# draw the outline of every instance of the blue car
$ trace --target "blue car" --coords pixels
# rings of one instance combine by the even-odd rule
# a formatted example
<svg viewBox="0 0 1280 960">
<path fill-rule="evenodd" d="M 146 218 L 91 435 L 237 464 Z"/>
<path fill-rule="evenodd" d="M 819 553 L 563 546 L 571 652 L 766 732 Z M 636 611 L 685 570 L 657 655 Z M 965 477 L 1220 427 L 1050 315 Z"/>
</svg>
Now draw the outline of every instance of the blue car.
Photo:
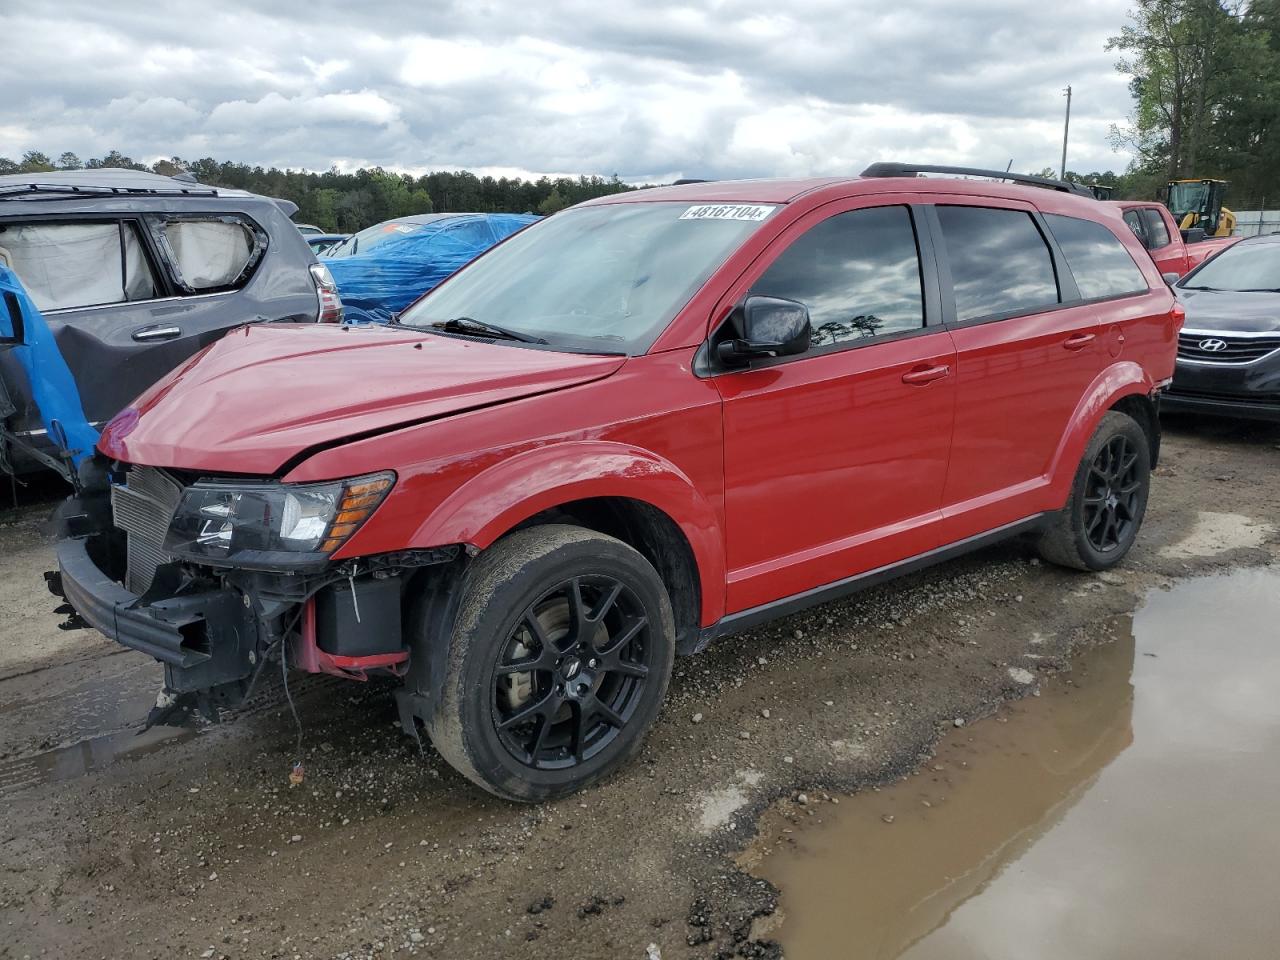
<svg viewBox="0 0 1280 960">
<path fill-rule="evenodd" d="M 337 285 L 349 322 L 386 322 L 427 291 L 496 244 L 540 218 L 529 214 L 427 214 L 390 220 L 354 234 L 325 253 L 324 260 Z"/>
</svg>

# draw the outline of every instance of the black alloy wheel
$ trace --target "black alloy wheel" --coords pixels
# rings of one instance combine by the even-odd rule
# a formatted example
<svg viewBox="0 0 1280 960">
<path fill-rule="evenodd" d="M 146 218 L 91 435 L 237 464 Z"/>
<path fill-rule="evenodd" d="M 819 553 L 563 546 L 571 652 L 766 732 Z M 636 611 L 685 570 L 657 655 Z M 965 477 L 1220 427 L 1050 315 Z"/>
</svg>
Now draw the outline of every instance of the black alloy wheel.
<svg viewBox="0 0 1280 960">
<path fill-rule="evenodd" d="M 1085 495 L 1083 499 L 1085 533 L 1091 546 L 1102 554 L 1113 551 L 1126 542 L 1139 516 L 1138 507 L 1144 481 L 1139 469 L 1139 452 L 1127 436 L 1119 434 L 1107 441 L 1090 464 Z"/>
<path fill-rule="evenodd" d="M 1048 516 L 1038 544 L 1039 551 L 1046 560 L 1059 565 L 1081 570 L 1104 570 L 1120 562 L 1133 546 L 1144 517 L 1150 491 L 1152 438 L 1132 416 L 1118 410 L 1110 410 L 1103 416 L 1078 462 L 1067 503 L 1061 509 Z"/>
<path fill-rule="evenodd" d="M 492 719 L 502 745 L 520 762 L 535 769 L 561 769 L 581 764 L 605 749 L 623 730 L 641 701 L 651 668 L 650 622 L 634 591 L 614 577 L 601 574 L 574 577 L 552 587 L 527 608 L 508 637 L 493 677 Z"/>
<path fill-rule="evenodd" d="M 544 524 L 513 531 L 480 553 L 468 567 L 445 649 L 440 649 L 441 632 L 426 614 L 416 621 L 412 643 L 418 663 L 427 665 L 416 690 L 432 695 L 433 709 L 425 720 L 434 746 L 453 767 L 482 788 L 507 799 L 533 803 L 558 798 L 603 780 L 638 753 L 660 710 L 673 667 L 676 643 L 674 615 L 666 586 L 653 565 L 636 548 L 604 533 L 568 524 Z"/>
</svg>

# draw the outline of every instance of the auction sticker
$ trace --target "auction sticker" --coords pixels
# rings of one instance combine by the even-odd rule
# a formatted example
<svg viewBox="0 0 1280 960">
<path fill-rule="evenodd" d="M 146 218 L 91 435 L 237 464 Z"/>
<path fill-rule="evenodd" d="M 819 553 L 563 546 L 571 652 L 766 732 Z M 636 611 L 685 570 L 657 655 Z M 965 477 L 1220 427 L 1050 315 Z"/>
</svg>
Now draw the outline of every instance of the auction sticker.
<svg viewBox="0 0 1280 960">
<path fill-rule="evenodd" d="M 710 219 L 744 221 L 759 221 L 764 219 L 775 209 L 775 205 L 737 204 L 703 204 L 689 207 L 680 217 L 681 220 L 705 220 Z"/>
</svg>

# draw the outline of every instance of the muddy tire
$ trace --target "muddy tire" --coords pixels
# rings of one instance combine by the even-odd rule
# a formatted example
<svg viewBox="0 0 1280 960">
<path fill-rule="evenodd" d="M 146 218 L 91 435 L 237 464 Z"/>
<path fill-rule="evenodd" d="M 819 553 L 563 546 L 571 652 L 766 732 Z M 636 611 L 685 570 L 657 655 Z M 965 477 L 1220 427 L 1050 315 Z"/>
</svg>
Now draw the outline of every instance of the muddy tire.
<svg viewBox="0 0 1280 960">
<path fill-rule="evenodd" d="M 1047 561 L 1074 569 L 1096 571 L 1110 568 L 1123 559 L 1132 546 L 1145 514 L 1150 484 L 1150 449 L 1146 434 L 1132 417 L 1117 411 L 1109 411 L 1104 416 L 1086 448 L 1076 472 L 1067 505 L 1053 517 L 1038 545 L 1041 556 Z"/>
<path fill-rule="evenodd" d="M 502 539 L 478 557 L 470 570 L 450 641 L 442 693 L 426 727 L 437 750 L 459 772 L 488 791 L 511 800 L 537 802 L 561 797 L 603 779 L 635 754 L 657 716 L 666 691 L 674 659 L 675 631 L 671 603 L 658 573 L 640 553 L 620 540 L 575 526 L 547 525 L 520 530 Z"/>
</svg>

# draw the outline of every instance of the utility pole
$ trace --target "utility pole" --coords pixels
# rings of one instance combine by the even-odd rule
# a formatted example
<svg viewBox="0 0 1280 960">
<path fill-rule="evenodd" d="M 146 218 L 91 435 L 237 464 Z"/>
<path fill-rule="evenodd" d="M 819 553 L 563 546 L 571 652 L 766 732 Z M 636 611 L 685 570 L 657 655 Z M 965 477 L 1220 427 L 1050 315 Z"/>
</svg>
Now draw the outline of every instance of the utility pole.
<svg viewBox="0 0 1280 960">
<path fill-rule="evenodd" d="M 1060 173 L 1060 178 L 1065 180 L 1065 171 L 1069 130 L 1072 92 L 1072 88 L 1069 84 L 1065 90 L 1065 94 L 1067 102 L 1066 107 L 1066 113 L 1064 127 L 1064 133 L 1062 157 Z"/>
</svg>

